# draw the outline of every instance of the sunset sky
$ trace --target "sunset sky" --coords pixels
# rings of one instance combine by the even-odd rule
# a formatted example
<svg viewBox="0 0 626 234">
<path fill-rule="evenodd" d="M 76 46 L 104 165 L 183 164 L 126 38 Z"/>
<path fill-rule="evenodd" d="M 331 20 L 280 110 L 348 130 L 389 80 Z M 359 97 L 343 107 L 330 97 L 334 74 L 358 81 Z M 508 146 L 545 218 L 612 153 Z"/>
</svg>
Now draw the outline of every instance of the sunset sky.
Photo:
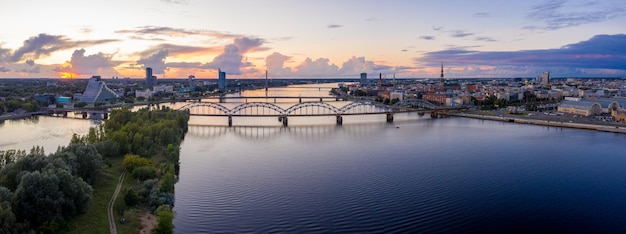
<svg viewBox="0 0 626 234">
<path fill-rule="evenodd" d="M 0 33 L 0 78 L 18 77 L 51 78 L 67 77 L 84 78 L 94 75 L 140 78 L 145 76 L 144 67 L 152 67 L 159 78 L 183 78 L 193 74 L 199 78 L 216 78 L 218 68 L 226 72 L 229 78 L 263 78 L 266 69 L 272 78 L 304 77 L 343 78 L 358 78 L 360 72 L 405 78 L 430 78 L 438 76 L 440 63 L 444 62 L 446 78 L 467 77 L 534 77 L 547 70 L 554 77 L 626 77 L 626 0 L 583 1 L 553 0 L 504 1 L 500 0 L 463 1 L 459 0 L 430 1 L 296 0 L 247 0 L 129 0 L 87 1 L 83 0 L 37 1 L 0 0 L 0 20 L 4 29 Z"/>
</svg>

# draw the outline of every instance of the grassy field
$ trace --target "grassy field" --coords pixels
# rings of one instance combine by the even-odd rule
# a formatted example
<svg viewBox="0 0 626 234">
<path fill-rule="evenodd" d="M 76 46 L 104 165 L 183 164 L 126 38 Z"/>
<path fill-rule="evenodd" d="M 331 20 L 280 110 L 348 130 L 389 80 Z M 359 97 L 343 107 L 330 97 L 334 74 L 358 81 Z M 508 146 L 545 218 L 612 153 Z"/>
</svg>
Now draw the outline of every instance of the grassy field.
<svg viewBox="0 0 626 234">
<path fill-rule="evenodd" d="M 93 197 L 89 209 L 83 214 L 76 217 L 68 222 L 68 229 L 63 233 L 110 233 L 107 214 L 108 203 L 116 187 L 118 179 L 122 171 L 122 158 L 113 158 L 104 163 L 111 163 L 111 167 L 104 169 L 99 176 L 96 182 L 93 186 L 94 190 Z M 138 233 L 138 231 L 134 232 L 117 232 L 120 233 Z M 129 226 L 132 225 L 132 222 L 128 222 Z M 141 228 L 141 223 L 137 223 Z"/>
</svg>

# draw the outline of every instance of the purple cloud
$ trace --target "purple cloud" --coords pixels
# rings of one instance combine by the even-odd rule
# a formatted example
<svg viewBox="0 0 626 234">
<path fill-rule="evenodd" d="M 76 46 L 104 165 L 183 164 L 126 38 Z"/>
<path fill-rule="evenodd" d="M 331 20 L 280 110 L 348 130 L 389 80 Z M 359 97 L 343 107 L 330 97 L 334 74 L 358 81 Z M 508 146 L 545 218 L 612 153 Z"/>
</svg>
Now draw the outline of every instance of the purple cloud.
<svg viewBox="0 0 626 234">
<path fill-rule="evenodd" d="M 326 27 L 328 28 L 339 28 L 343 26 L 341 25 L 335 24 L 331 24 Z"/>
<path fill-rule="evenodd" d="M 433 40 L 436 38 L 433 36 L 426 35 L 424 36 L 420 36 L 419 39 L 428 40 Z"/>
<path fill-rule="evenodd" d="M 201 68 L 210 69 L 220 69 L 228 74 L 236 75 L 240 75 L 246 72 L 251 72 L 255 69 L 249 69 L 243 72 L 242 68 L 253 67 L 253 64 L 249 62 L 244 58 L 243 54 L 249 51 L 260 50 L 258 49 L 264 50 L 261 46 L 264 42 L 264 40 L 257 38 L 251 38 L 244 37 L 240 38 L 236 38 L 233 43 L 225 46 L 223 52 L 217 56 L 210 62 L 201 66 Z"/>
<path fill-rule="evenodd" d="M 42 55 L 48 55 L 56 51 L 84 46 L 88 46 L 107 43 L 118 41 L 118 40 L 105 39 L 103 40 L 81 41 L 74 41 L 69 39 L 64 36 L 54 35 L 50 35 L 42 33 L 36 36 L 30 38 L 24 41 L 22 47 L 19 48 L 7 59 L 11 62 L 15 62 L 19 61 L 26 55 L 31 55 L 34 59 L 38 58 Z"/>
<path fill-rule="evenodd" d="M 143 65 L 143 68 L 147 67 L 151 67 L 153 69 L 153 73 L 156 74 L 163 74 L 167 69 L 165 62 L 166 57 L 170 54 L 169 53 L 167 49 L 162 49 L 156 53 L 149 56 L 143 58 L 138 61 L 137 60 L 137 64 Z"/>
<path fill-rule="evenodd" d="M 4 67 L 0 67 L 0 72 L 5 73 L 12 71 L 11 70 Z"/>
<path fill-rule="evenodd" d="M 467 32 L 464 30 L 452 30 L 451 32 L 451 36 L 454 37 L 460 38 L 474 35 L 474 33 Z"/>
<path fill-rule="evenodd" d="M 585 24 L 607 21 L 618 17 L 626 15 L 626 9 L 623 4 L 621 5 L 608 5 L 602 6 L 596 3 L 576 5 L 574 4 L 567 4 L 567 0 L 554 0 L 532 6 L 526 18 L 541 23 L 538 25 L 525 26 L 523 29 L 550 31 L 564 28 L 577 26 Z M 572 9 L 573 7 L 576 11 L 565 11 L 568 9 Z"/>
<path fill-rule="evenodd" d="M 626 46 L 626 34 L 618 34 L 616 35 L 597 35 L 585 41 L 567 45 L 556 49 L 515 51 L 485 52 L 473 50 L 460 49 L 456 50 L 445 50 L 425 53 L 423 57 L 414 59 L 416 64 L 430 66 L 438 66 L 441 61 L 446 61 L 445 63 L 452 66 L 493 66 L 503 68 L 516 68 L 539 67 L 554 69 L 562 69 L 570 71 L 585 69 L 608 69 L 619 70 L 623 73 L 626 73 Z"/>
</svg>

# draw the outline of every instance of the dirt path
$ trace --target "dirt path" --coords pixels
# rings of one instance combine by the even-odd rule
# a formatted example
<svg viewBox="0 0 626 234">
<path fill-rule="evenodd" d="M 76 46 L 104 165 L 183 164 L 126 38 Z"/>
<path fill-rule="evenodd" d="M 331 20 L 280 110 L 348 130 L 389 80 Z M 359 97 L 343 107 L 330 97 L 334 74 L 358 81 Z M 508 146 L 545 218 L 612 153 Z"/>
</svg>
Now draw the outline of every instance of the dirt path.
<svg viewBox="0 0 626 234">
<path fill-rule="evenodd" d="M 145 213 L 147 214 L 143 215 L 140 217 L 141 223 L 143 227 L 140 231 L 140 234 L 151 234 L 152 230 L 156 227 L 157 223 L 157 218 L 153 215 L 149 213 Z"/>
<path fill-rule="evenodd" d="M 111 234 L 117 234 L 115 217 L 114 216 L 113 211 L 113 207 L 120 190 L 122 186 L 125 175 L 125 171 L 123 171 L 119 178 L 117 186 L 114 193 L 111 198 L 108 205 L 108 219 L 109 223 L 110 231 Z"/>
</svg>

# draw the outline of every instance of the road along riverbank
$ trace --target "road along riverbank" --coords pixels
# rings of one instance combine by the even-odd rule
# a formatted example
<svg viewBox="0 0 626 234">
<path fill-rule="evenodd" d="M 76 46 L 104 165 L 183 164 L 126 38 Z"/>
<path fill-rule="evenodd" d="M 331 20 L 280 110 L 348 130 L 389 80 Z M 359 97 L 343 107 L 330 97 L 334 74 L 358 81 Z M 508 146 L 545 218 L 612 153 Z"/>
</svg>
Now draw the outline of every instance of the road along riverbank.
<svg viewBox="0 0 626 234">
<path fill-rule="evenodd" d="M 449 113 L 448 115 L 452 116 L 472 118 L 479 119 L 499 121 L 506 122 L 511 122 L 525 124 L 530 124 L 546 126 L 555 127 L 571 128 L 591 130 L 626 134 L 626 127 L 592 124 L 569 122 L 558 121 L 550 120 L 541 120 L 525 118 L 521 117 L 505 116 L 483 115 L 479 114 L 461 113 Z"/>
</svg>

